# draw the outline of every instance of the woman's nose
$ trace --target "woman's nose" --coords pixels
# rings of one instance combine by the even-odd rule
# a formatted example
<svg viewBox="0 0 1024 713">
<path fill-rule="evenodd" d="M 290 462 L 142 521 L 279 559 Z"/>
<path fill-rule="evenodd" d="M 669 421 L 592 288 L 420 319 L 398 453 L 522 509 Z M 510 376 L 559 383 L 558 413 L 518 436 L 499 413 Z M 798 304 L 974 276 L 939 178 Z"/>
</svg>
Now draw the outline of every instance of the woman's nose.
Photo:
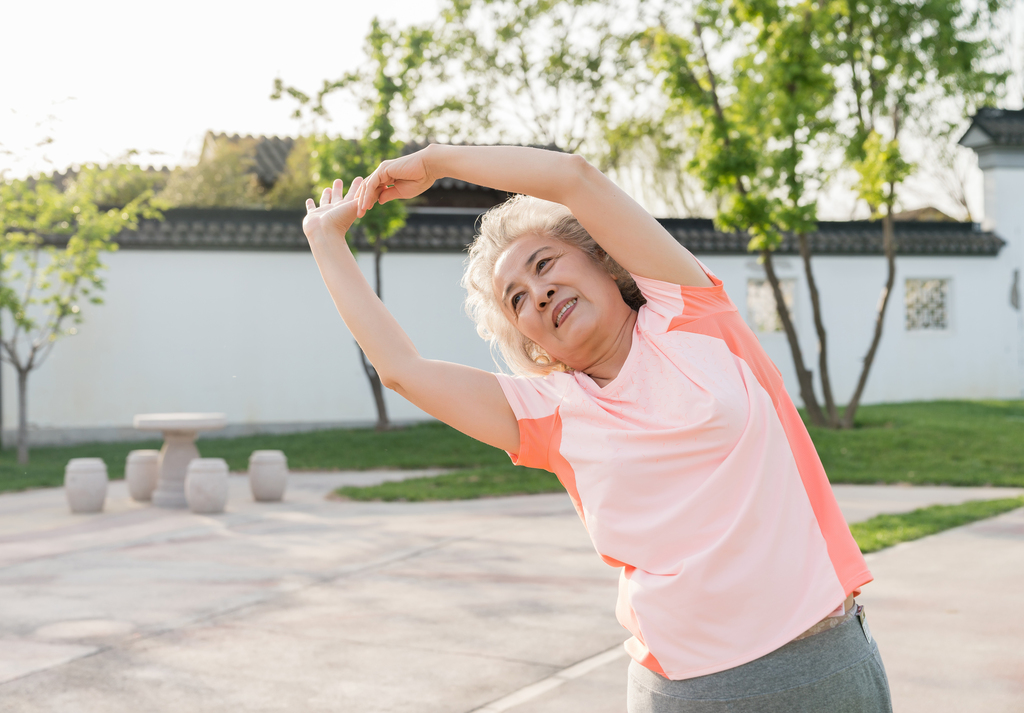
<svg viewBox="0 0 1024 713">
<path fill-rule="evenodd" d="M 539 308 L 541 309 L 545 308 L 547 304 L 553 296 L 555 294 L 555 290 L 549 289 L 538 303 Z"/>
</svg>

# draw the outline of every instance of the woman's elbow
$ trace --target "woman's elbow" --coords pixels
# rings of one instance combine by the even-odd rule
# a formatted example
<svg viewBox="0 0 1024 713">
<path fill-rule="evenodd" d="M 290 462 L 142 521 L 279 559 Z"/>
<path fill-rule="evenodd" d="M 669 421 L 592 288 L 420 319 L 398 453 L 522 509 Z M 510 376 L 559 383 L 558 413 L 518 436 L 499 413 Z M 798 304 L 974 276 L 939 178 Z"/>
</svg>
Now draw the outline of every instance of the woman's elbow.
<svg viewBox="0 0 1024 713">
<path fill-rule="evenodd" d="M 381 384 L 386 388 L 397 393 L 402 394 L 402 388 L 400 380 L 396 376 L 389 374 L 383 374 L 378 372 L 378 376 L 381 380 Z"/>
<path fill-rule="evenodd" d="M 565 154 L 568 165 L 568 170 L 571 179 L 575 179 L 575 181 L 580 182 L 585 181 L 590 173 L 597 170 L 588 162 L 586 158 L 579 154 Z"/>
<path fill-rule="evenodd" d="M 582 156 L 578 154 L 566 154 L 567 169 L 565 179 L 563 183 L 568 192 L 566 204 L 570 203 L 577 195 L 584 195 L 592 190 L 596 179 L 602 175 L 600 171 L 591 164 Z"/>
</svg>

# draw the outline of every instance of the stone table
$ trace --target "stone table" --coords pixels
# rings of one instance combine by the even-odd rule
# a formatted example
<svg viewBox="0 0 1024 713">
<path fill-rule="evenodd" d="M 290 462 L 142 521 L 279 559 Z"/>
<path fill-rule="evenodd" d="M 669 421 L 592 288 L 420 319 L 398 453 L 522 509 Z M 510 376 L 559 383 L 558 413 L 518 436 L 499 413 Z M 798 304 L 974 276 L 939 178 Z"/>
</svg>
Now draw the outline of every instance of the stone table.
<svg viewBox="0 0 1024 713">
<path fill-rule="evenodd" d="M 158 461 L 159 478 L 157 487 L 152 496 L 152 504 L 166 508 L 187 508 L 184 485 L 188 463 L 193 459 L 201 457 L 194 441 L 200 431 L 222 429 L 226 424 L 226 415 L 222 413 L 164 413 L 135 415 L 134 428 L 141 430 L 162 431 L 164 439 Z"/>
</svg>

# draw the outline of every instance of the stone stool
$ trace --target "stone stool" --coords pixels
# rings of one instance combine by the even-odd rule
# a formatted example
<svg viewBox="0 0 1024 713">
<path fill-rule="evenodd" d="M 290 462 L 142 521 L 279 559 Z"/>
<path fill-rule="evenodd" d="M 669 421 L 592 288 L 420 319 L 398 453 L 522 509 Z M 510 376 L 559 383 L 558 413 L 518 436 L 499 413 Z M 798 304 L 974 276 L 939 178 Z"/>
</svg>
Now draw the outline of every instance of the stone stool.
<svg viewBox="0 0 1024 713">
<path fill-rule="evenodd" d="M 281 501 L 287 485 L 288 470 L 286 458 L 282 451 L 276 450 L 257 450 L 252 453 L 249 460 L 249 479 L 251 490 L 256 501 Z"/>
<path fill-rule="evenodd" d="M 106 496 L 108 484 L 108 475 L 105 463 L 101 458 L 74 458 L 69 461 L 66 467 L 64 483 L 66 496 L 72 513 L 92 513 L 102 511 Z"/>
<path fill-rule="evenodd" d="M 159 467 L 158 463 L 159 451 L 143 449 L 131 451 L 127 456 L 125 468 L 125 478 L 131 497 L 138 502 L 147 502 L 151 500 L 153 492 L 157 485 L 159 474 Z"/>
<path fill-rule="evenodd" d="M 216 514 L 224 511 L 228 495 L 228 466 L 223 458 L 197 458 L 190 461 L 187 467 L 184 489 L 187 503 L 192 512 L 200 514 Z"/>
</svg>

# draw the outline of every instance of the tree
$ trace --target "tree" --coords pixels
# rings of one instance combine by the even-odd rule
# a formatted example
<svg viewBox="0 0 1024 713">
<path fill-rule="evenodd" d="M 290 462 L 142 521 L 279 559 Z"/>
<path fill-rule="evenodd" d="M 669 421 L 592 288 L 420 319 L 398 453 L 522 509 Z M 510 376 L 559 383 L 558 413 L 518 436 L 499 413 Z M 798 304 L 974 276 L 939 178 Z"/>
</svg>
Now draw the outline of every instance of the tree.
<svg viewBox="0 0 1024 713">
<path fill-rule="evenodd" d="M 773 256 L 785 230 L 799 236 L 803 254 L 816 217 L 814 190 L 825 182 L 820 167 L 807 160 L 809 151 L 818 148 L 832 126 L 826 113 L 835 94 L 835 85 L 825 70 L 825 60 L 807 41 L 829 18 L 810 1 L 784 7 L 771 2 L 737 0 L 733 3 L 705 2 L 695 7 L 691 17 L 675 30 L 666 24 L 657 25 L 643 38 L 651 47 L 651 64 L 664 80 L 664 89 L 673 102 L 668 110 L 687 119 L 695 146 L 686 167 L 701 179 L 705 191 L 720 196 L 716 221 L 722 228 L 750 233 L 750 250 L 758 253 L 775 297 L 780 319 L 793 354 L 801 396 L 813 422 L 820 424 L 825 420 L 815 396 L 812 375 L 805 362 L 774 266 Z M 820 341 L 821 363 L 827 364 L 824 339 Z M 812 279 L 812 299 L 818 300 Z"/>
<path fill-rule="evenodd" d="M 450 0 L 442 7 L 441 22 L 436 31 L 437 41 L 443 46 L 464 102 L 449 102 L 445 125 L 450 135 L 459 138 L 487 136 L 495 141 L 556 146 L 568 152 L 580 152 L 595 158 L 604 157 L 604 125 L 615 121 L 614 110 L 632 92 L 628 80 L 635 65 L 623 56 L 623 33 L 614 25 L 629 14 L 627 4 L 618 0 Z"/>
<path fill-rule="evenodd" d="M 330 185 L 334 177 L 342 176 L 349 180 L 356 176 L 368 176 L 382 161 L 400 154 L 404 143 L 396 139 L 396 122 L 401 116 L 408 124 L 422 126 L 427 113 L 415 114 L 417 92 L 426 73 L 431 71 L 433 46 L 430 42 L 430 32 L 421 28 L 397 29 L 392 25 L 385 25 L 375 18 L 365 44 L 369 62 L 359 71 L 347 73 L 335 81 L 326 81 L 314 98 L 277 78 L 272 99 L 279 99 L 286 94 L 298 102 L 297 117 L 308 111 L 316 117 L 327 117 L 325 100 L 336 91 L 347 91 L 356 95 L 368 120 L 359 140 L 351 140 L 320 134 L 311 141 L 312 178 L 318 191 Z M 374 208 L 356 223 L 374 253 L 374 288 L 377 296 L 383 299 L 381 269 L 386 240 L 405 225 L 406 211 L 401 201 L 393 201 Z M 376 429 L 383 430 L 390 428 L 381 379 L 360 348 L 360 357 L 374 396 L 378 417 Z"/>
<path fill-rule="evenodd" d="M 173 170 L 158 198 L 168 206 L 264 208 L 263 191 L 254 170 L 254 156 L 256 140 L 251 138 L 241 138 L 237 140 L 209 140 L 195 166 L 181 166 Z"/>
<path fill-rule="evenodd" d="M 286 161 L 285 167 L 272 186 L 263 196 L 263 203 L 267 208 L 286 209 L 300 209 L 304 207 L 305 200 L 311 196 L 315 189 L 315 183 L 312 177 L 314 171 L 312 153 L 312 139 L 300 136 L 294 143 Z"/>
<path fill-rule="evenodd" d="M 885 313 L 895 281 L 896 240 L 892 218 L 900 184 L 911 174 L 913 166 L 905 159 L 900 142 L 908 125 L 926 139 L 942 133 L 944 126 L 935 107 L 943 101 L 954 100 L 961 112 L 973 114 L 979 106 L 993 101 L 1003 92 L 1009 72 L 1003 69 L 998 47 L 990 40 L 1010 0 L 985 0 L 967 5 L 959 0 L 879 0 L 867 5 L 857 0 L 843 0 L 836 5 L 836 31 L 829 44 L 834 50 L 830 57 L 836 71 L 848 77 L 847 91 L 842 94 L 848 119 L 840 124 L 841 134 L 850 137 L 845 144 L 846 161 L 859 175 L 855 190 L 882 223 L 887 276 L 877 307 L 874 331 L 857 384 L 838 425 L 851 428 L 882 334 Z"/>
<path fill-rule="evenodd" d="M 18 383 L 18 462 L 28 463 L 27 388 L 29 373 L 43 364 L 61 336 L 74 335 L 82 321 L 81 302 L 101 304 L 103 285 L 101 255 L 118 248 L 112 239 L 123 230 L 136 228 L 139 217 L 160 217 L 150 203 L 153 193 L 143 169 L 135 166 L 117 165 L 105 167 L 84 166 L 63 192 L 47 177 L 0 182 L 0 312 L 7 311 L 12 327 L 0 340 L 0 358 L 14 367 Z M 127 203 L 106 209 L 98 204 L 127 197 Z"/>
<path fill-rule="evenodd" d="M 885 311 L 894 282 L 896 248 L 891 215 L 897 188 L 912 169 L 899 150 L 900 123 L 912 112 L 925 132 L 928 102 L 940 96 L 955 96 L 970 105 L 992 95 L 1002 75 L 983 68 L 993 53 L 982 33 L 987 15 L 965 11 L 956 0 L 924 0 L 918 5 L 888 2 L 824 4 L 811 0 L 784 4 L 775 0 L 704 0 L 674 33 L 666 24 L 667 13 L 643 38 L 652 46 L 651 60 L 674 104 L 672 110 L 689 118 L 689 129 L 697 143 L 687 168 L 702 179 L 705 190 L 720 197 L 717 221 L 723 228 L 749 232 L 751 250 L 759 252 L 794 359 L 802 400 L 814 425 L 851 428 L 881 336 Z M 876 327 L 854 392 L 841 417 L 833 398 L 820 296 L 814 277 L 808 235 L 816 224 L 816 191 L 830 178 L 824 167 L 830 145 L 842 148 L 846 164 L 858 173 L 856 191 L 882 220 L 888 275 L 876 315 Z M 818 360 L 824 407 L 819 403 L 773 263 L 773 254 L 786 231 L 797 239 L 808 284 L 818 342 Z"/>
</svg>

